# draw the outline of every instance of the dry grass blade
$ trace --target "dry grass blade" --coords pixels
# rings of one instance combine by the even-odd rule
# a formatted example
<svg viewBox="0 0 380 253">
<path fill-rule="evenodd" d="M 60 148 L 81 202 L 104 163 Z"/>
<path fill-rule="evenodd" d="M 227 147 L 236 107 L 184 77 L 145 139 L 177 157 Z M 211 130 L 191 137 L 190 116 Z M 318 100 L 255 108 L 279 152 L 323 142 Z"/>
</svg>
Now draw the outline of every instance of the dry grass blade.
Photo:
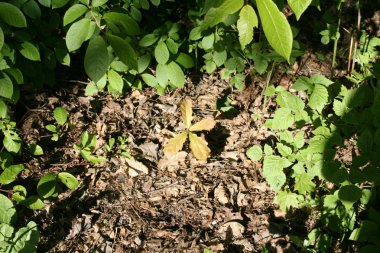
<svg viewBox="0 0 380 253">
<path fill-rule="evenodd" d="M 206 118 L 204 119 L 203 119 L 192 126 L 191 126 L 189 130 L 192 131 L 208 131 L 215 127 L 216 122 L 211 118 Z"/>
<path fill-rule="evenodd" d="M 205 140 L 200 137 L 197 136 L 197 135 L 190 132 L 189 135 L 190 143 L 190 147 L 194 155 L 198 160 L 203 161 L 207 161 L 208 156 L 209 156 L 211 151 L 208 146 L 208 144 Z"/>
<path fill-rule="evenodd" d="M 187 133 L 185 132 L 183 132 L 170 139 L 164 148 L 164 154 L 167 155 L 174 155 L 178 153 L 183 148 L 183 144 L 184 144 L 187 138 Z"/>
<path fill-rule="evenodd" d="M 189 97 L 185 97 L 185 98 L 182 102 L 180 106 L 180 108 L 182 119 L 184 123 L 186 128 L 188 128 L 191 126 L 191 122 L 193 117 L 192 116 L 192 102 L 190 98 Z"/>
</svg>

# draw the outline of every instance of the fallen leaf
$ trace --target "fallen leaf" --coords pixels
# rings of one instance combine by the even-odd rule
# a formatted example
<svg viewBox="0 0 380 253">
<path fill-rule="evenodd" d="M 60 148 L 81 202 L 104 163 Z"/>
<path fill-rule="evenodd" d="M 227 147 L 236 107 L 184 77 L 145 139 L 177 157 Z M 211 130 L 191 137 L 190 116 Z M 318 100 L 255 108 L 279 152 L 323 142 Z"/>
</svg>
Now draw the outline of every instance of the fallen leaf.
<svg viewBox="0 0 380 253">
<path fill-rule="evenodd" d="M 245 230 L 245 227 L 241 224 L 242 223 L 230 221 L 232 222 L 228 222 L 221 226 L 218 232 L 223 236 L 227 238 L 228 238 L 228 233 L 231 233 L 231 236 L 233 236 L 233 238 L 241 238 Z"/>
<path fill-rule="evenodd" d="M 182 102 L 180 106 L 180 108 L 182 119 L 184 123 L 186 128 L 188 128 L 191 126 L 191 122 L 193 117 L 192 116 L 192 102 L 190 98 L 189 97 L 185 97 L 185 98 Z"/>
<path fill-rule="evenodd" d="M 192 131 L 209 131 L 214 128 L 214 127 L 216 123 L 212 118 L 205 118 L 195 124 L 191 126 L 189 130 Z"/>
<path fill-rule="evenodd" d="M 211 151 L 208 146 L 208 143 L 203 139 L 195 134 L 191 133 L 189 133 L 190 147 L 194 155 L 198 160 L 203 161 L 207 161 L 208 156 L 209 156 Z"/>
<path fill-rule="evenodd" d="M 156 160 L 158 159 L 157 151 L 158 149 L 158 144 L 156 144 L 152 142 L 148 142 L 141 145 L 139 147 L 143 152 L 145 154 L 149 156 L 150 156 Z"/>
<path fill-rule="evenodd" d="M 133 159 L 126 159 L 126 161 L 128 165 L 129 169 L 128 172 L 129 176 L 133 178 L 134 177 L 138 176 L 141 174 L 148 174 L 148 168 L 142 163 Z"/>
<path fill-rule="evenodd" d="M 214 195 L 215 199 L 217 199 L 219 203 L 224 205 L 228 203 L 229 202 L 227 194 L 223 185 L 219 184 L 218 187 L 216 187 L 214 191 Z"/>
<path fill-rule="evenodd" d="M 170 139 L 164 148 L 164 153 L 166 156 L 169 155 L 174 155 L 178 153 L 183 148 L 183 144 L 184 144 L 187 138 L 187 133 L 185 132 L 183 132 Z"/>
</svg>

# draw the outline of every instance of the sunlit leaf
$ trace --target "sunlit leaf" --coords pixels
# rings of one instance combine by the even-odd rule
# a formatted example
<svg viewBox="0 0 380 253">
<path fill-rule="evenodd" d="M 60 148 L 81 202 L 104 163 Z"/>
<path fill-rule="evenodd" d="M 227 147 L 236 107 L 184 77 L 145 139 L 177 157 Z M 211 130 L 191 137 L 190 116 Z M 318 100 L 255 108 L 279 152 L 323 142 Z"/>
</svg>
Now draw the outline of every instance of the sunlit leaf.
<svg viewBox="0 0 380 253">
<path fill-rule="evenodd" d="M 191 126 L 189 129 L 191 131 L 209 131 L 214 128 L 214 127 L 216 123 L 212 118 L 205 118 Z"/>
<path fill-rule="evenodd" d="M 0 19 L 2 20 L 9 25 L 15 27 L 19 27 L 19 28 L 27 26 L 26 19 L 22 12 L 15 6 L 11 4 L 3 2 L 0 2 Z"/>
<path fill-rule="evenodd" d="M 183 148 L 183 144 L 184 144 L 187 138 L 187 133 L 185 132 L 183 132 L 170 139 L 164 148 L 164 154 L 167 155 L 174 155 L 179 152 Z"/>
<path fill-rule="evenodd" d="M 183 123 L 184 123 L 186 128 L 190 128 L 192 119 L 193 119 L 192 112 L 192 102 L 190 98 L 189 97 L 185 97 L 185 98 L 182 102 L 180 106 L 181 115 Z"/>
<path fill-rule="evenodd" d="M 78 185 L 79 185 L 79 181 L 71 174 L 66 172 L 62 172 L 58 174 L 58 179 L 64 184 L 71 190 L 75 190 Z"/>
<path fill-rule="evenodd" d="M 239 40 L 240 44 L 243 49 L 252 41 L 253 37 L 253 31 L 254 27 L 258 27 L 258 19 L 256 14 L 253 8 L 249 5 L 245 5 L 240 11 L 239 15 L 239 19 L 237 22 L 237 27 L 239 34 Z"/>
<path fill-rule="evenodd" d="M 296 16 L 296 17 L 298 21 L 300 17 L 303 13 L 308 7 L 311 4 L 312 0 L 288 0 L 288 4 L 289 4 L 291 8 L 294 12 Z"/>
<path fill-rule="evenodd" d="M 279 205 L 281 210 L 286 211 L 290 209 L 288 208 L 294 207 L 298 207 L 300 200 L 303 197 L 301 196 L 291 192 L 288 190 L 285 191 L 279 191 L 277 195 L 274 199 L 274 203 L 278 204 Z"/>
<path fill-rule="evenodd" d="M 197 135 L 190 132 L 189 135 L 190 144 L 190 148 L 197 159 L 201 161 L 207 161 L 207 159 L 209 156 L 211 151 L 208 146 L 208 143 L 202 138 L 197 136 Z"/>
<path fill-rule="evenodd" d="M 95 36 L 90 42 L 86 51 L 84 62 L 85 71 L 92 81 L 97 82 L 104 76 L 108 69 L 109 65 L 109 58 L 107 49 L 107 45 L 101 36 Z"/>
<path fill-rule="evenodd" d="M 207 12 L 205 16 L 204 20 L 202 24 L 202 29 L 204 30 L 210 27 L 212 27 L 218 24 L 219 23 L 224 22 L 229 15 L 230 14 L 232 14 L 236 12 L 243 6 L 244 2 L 243 0 L 222 0 L 220 1 L 215 1 L 220 5 L 213 7 L 211 7 Z"/>
</svg>

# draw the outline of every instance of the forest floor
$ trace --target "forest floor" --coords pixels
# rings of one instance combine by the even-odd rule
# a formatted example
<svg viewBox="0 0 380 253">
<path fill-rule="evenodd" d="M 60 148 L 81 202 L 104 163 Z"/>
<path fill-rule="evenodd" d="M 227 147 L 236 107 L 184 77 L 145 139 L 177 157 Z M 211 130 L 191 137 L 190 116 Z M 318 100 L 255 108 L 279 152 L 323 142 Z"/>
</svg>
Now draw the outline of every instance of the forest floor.
<svg viewBox="0 0 380 253">
<path fill-rule="evenodd" d="M 129 91 L 123 97 L 115 98 L 103 93 L 91 98 L 84 95 L 84 85 L 76 84 L 64 89 L 38 94 L 23 92 L 23 111 L 20 122 L 21 136 L 29 143 L 38 143 L 46 153 L 38 158 L 26 155 L 22 158 L 29 168 L 23 175 L 32 174 L 36 181 L 45 173 L 67 171 L 77 176 L 81 183 L 77 190 L 59 195 L 58 199 L 48 203 L 47 208 L 38 212 L 26 211 L 24 220 L 35 219 L 41 229 L 41 239 L 38 252 L 201 252 L 205 247 L 215 252 L 260 252 L 264 246 L 271 252 L 297 252 L 288 239 L 291 234 L 304 235 L 313 228 L 315 221 L 307 211 L 299 211 L 286 214 L 278 210 L 278 206 L 273 203 L 274 194 L 261 175 L 262 163 L 250 161 L 245 155 L 246 149 L 255 144 L 271 143 L 271 132 L 263 126 L 265 119 L 270 118 L 275 106 L 274 102 L 263 97 L 267 77 L 256 76 L 246 83 L 246 87 L 242 92 L 233 89 L 216 74 L 209 76 L 193 76 L 188 79 L 185 88 L 159 96 L 151 89 Z M 186 95 L 193 101 L 195 121 L 210 116 L 217 121 L 215 129 L 202 133 L 209 144 L 212 154 L 206 163 L 198 162 L 187 147 L 173 157 L 164 157 L 163 146 L 181 129 L 179 104 Z M 307 53 L 286 72 L 278 65 L 270 82 L 288 88 L 299 75 L 311 76 L 317 69 L 320 73 L 328 74 L 329 64 L 320 62 L 315 55 Z M 107 157 L 107 162 L 100 165 L 93 165 L 83 160 L 73 146 L 79 142 L 81 133 L 86 130 L 98 136 L 96 154 Z M 50 133 L 43 127 L 54 122 L 52 110 L 59 106 L 64 107 L 69 113 L 70 125 L 63 130 L 63 136 L 56 142 L 50 140 Z M 127 137 L 127 146 L 133 158 L 127 159 L 117 153 L 105 153 L 104 146 L 110 137 Z M 227 97 L 231 99 L 234 109 L 228 113 L 222 113 L 216 106 Z"/>
</svg>

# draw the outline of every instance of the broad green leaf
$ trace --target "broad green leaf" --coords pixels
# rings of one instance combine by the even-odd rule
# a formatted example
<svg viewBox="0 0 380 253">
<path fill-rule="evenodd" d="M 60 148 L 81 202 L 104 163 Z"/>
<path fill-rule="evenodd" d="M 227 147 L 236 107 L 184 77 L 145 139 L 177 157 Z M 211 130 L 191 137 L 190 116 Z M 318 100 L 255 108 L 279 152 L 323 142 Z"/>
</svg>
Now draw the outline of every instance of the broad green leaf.
<svg viewBox="0 0 380 253">
<path fill-rule="evenodd" d="M 264 178 L 268 181 L 269 185 L 275 190 L 279 190 L 283 186 L 286 181 L 286 176 L 283 171 L 283 169 L 291 165 L 291 163 L 285 158 L 273 155 L 267 155 L 264 157 L 263 168 L 263 174 Z"/>
<path fill-rule="evenodd" d="M 142 56 L 138 59 L 137 64 L 137 69 L 138 73 L 141 73 L 145 71 L 148 67 L 150 63 L 151 59 L 151 58 L 150 54 L 147 54 Z"/>
<path fill-rule="evenodd" d="M 261 146 L 257 145 L 253 145 L 255 146 L 250 147 L 246 152 L 247 157 L 253 161 L 259 161 L 262 157 L 263 156 L 263 152 Z"/>
<path fill-rule="evenodd" d="M 141 77 L 146 84 L 154 88 L 155 88 L 159 85 L 156 79 L 153 75 L 145 73 L 146 74 L 142 74 Z"/>
<path fill-rule="evenodd" d="M 156 60 L 159 64 L 165 64 L 169 59 L 169 55 L 170 57 L 169 51 L 166 45 L 163 41 L 160 41 L 156 46 L 154 51 L 154 55 Z"/>
<path fill-rule="evenodd" d="M 3 2 L 0 2 L 0 19 L 4 21 L 6 23 L 11 26 L 20 28 L 25 27 L 27 27 L 26 19 L 23 13 L 15 6 L 11 4 Z"/>
<path fill-rule="evenodd" d="M 355 203 L 360 199 L 362 195 L 362 191 L 361 190 L 358 186 L 354 185 L 343 185 L 345 186 L 341 186 L 338 192 L 338 197 L 339 199 L 342 203 L 345 206 L 346 210 L 350 210 Z"/>
<path fill-rule="evenodd" d="M 214 43 L 215 39 L 214 33 L 212 33 L 208 35 L 203 37 L 201 43 L 202 47 L 204 50 L 208 50 L 212 48 L 213 48 Z"/>
<path fill-rule="evenodd" d="M 32 253 L 36 252 L 38 243 L 40 238 L 40 233 L 39 235 L 38 227 L 36 223 L 32 221 L 30 221 L 27 225 L 26 227 L 23 227 L 18 230 L 14 235 L 11 244 L 13 249 L 17 249 L 17 252 L 24 253 L 28 252 Z M 12 251 L 12 253 L 14 252 L 16 251 Z"/>
<path fill-rule="evenodd" d="M 194 67 L 194 63 L 193 59 L 190 55 L 180 52 L 175 60 L 178 64 L 185 68 L 189 69 Z"/>
<path fill-rule="evenodd" d="M 161 87 L 165 87 L 167 86 L 168 78 L 168 71 L 169 73 L 168 66 L 165 64 L 157 64 L 156 69 L 156 78 Z"/>
<path fill-rule="evenodd" d="M 22 84 L 24 83 L 23 74 L 20 69 L 16 68 L 9 68 L 4 70 L 9 77 L 18 84 Z"/>
<path fill-rule="evenodd" d="M 191 126 L 189 129 L 191 131 L 209 131 L 214 128 L 214 127 L 216 123 L 212 118 L 205 118 Z"/>
<path fill-rule="evenodd" d="M 108 90 L 113 94 L 118 95 L 122 94 L 123 89 L 124 85 L 124 82 L 120 75 L 115 71 L 111 69 L 108 72 L 108 82 L 109 82 L 108 86 Z"/>
<path fill-rule="evenodd" d="M 97 94 L 98 93 L 98 89 L 95 83 L 93 82 L 89 82 L 91 83 L 88 83 L 85 89 L 85 96 L 93 96 Z"/>
<path fill-rule="evenodd" d="M 202 28 L 199 26 L 194 28 L 190 31 L 189 38 L 190 40 L 194 40 L 194 41 L 198 40 L 202 38 Z"/>
<path fill-rule="evenodd" d="M 363 220 L 360 225 L 360 227 L 353 230 L 349 238 L 349 240 L 351 240 L 359 242 L 366 242 L 371 241 L 371 238 L 374 238 L 374 240 L 378 240 L 378 237 L 374 236 L 379 232 L 379 225 L 371 221 L 367 220 Z M 359 251 L 362 252 L 375 252 L 379 249 L 378 248 L 374 248 L 374 250 L 364 251 Z"/>
<path fill-rule="evenodd" d="M 11 99 L 13 95 L 13 85 L 11 80 L 8 76 L 8 75 L 2 72 L 0 72 L 0 84 L 1 82 L 0 89 L 0 96 L 6 98 Z"/>
<path fill-rule="evenodd" d="M 63 19 L 63 26 L 65 26 L 73 22 L 83 15 L 87 10 L 87 8 L 85 5 L 79 4 L 73 4 L 65 13 Z"/>
<path fill-rule="evenodd" d="M 275 3 L 271 0 L 257 0 L 256 2 L 262 26 L 266 37 L 269 43 L 277 53 L 283 57 L 289 62 L 292 48 L 293 38 L 291 28 L 285 16 L 277 7 Z"/>
<path fill-rule="evenodd" d="M 315 74 L 311 76 L 310 79 L 309 79 L 311 83 L 317 84 L 321 84 L 327 87 L 334 83 L 334 82 L 330 80 L 324 76 L 320 74 Z"/>
<path fill-rule="evenodd" d="M 291 89 L 298 90 L 298 91 L 303 90 L 307 90 L 305 91 L 311 92 L 313 88 L 313 84 L 308 77 L 302 76 L 301 75 L 291 87 Z"/>
<path fill-rule="evenodd" d="M 165 42 L 170 52 L 170 53 L 174 55 L 178 53 L 178 50 L 179 44 L 176 43 L 176 41 L 175 43 L 173 39 L 169 38 L 165 41 Z"/>
<path fill-rule="evenodd" d="M 59 125 L 64 125 L 67 121 L 68 116 L 68 112 L 62 107 L 58 107 L 54 109 L 53 114 L 55 119 Z"/>
<path fill-rule="evenodd" d="M 185 132 L 183 132 L 170 139 L 169 140 L 167 144 L 165 145 L 164 149 L 164 153 L 166 156 L 170 155 L 174 155 L 178 153 L 183 148 L 183 144 L 184 144 L 187 138 L 187 133 Z"/>
<path fill-rule="evenodd" d="M 42 147 L 36 144 L 29 144 L 28 147 L 28 151 L 32 154 L 38 156 L 43 155 L 44 153 Z"/>
<path fill-rule="evenodd" d="M 33 0 L 29 0 L 29 1 L 25 3 L 22 7 L 23 12 L 28 16 L 33 19 L 37 19 L 40 18 L 41 14 L 41 10 L 38 4 Z"/>
<path fill-rule="evenodd" d="M 138 44 L 140 45 L 138 46 L 144 47 L 148 47 L 154 44 L 159 38 L 156 34 L 148 34 L 146 35 L 140 40 Z"/>
<path fill-rule="evenodd" d="M 211 151 L 208 146 L 208 143 L 202 138 L 197 136 L 197 135 L 190 132 L 189 135 L 190 144 L 190 148 L 196 158 L 201 161 L 207 161 L 208 156 L 209 156 Z"/>
<path fill-rule="evenodd" d="M 24 170 L 24 166 L 20 164 L 21 165 L 12 165 L 4 169 L 2 173 L 0 175 L 0 184 L 1 184 L 5 185 L 15 181 L 19 173 L 23 170 Z"/>
<path fill-rule="evenodd" d="M 54 173 L 46 173 L 39 181 L 37 187 L 37 191 L 39 196 L 44 199 L 48 198 L 52 196 L 54 197 L 58 195 L 57 188 L 56 190 L 57 182 L 57 175 Z"/>
<path fill-rule="evenodd" d="M 4 101 L 1 98 L 0 100 L 0 119 L 3 118 L 5 118 L 8 114 L 8 108 Z"/>
<path fill-rule="evenodd" d="M 0 192 L 0 224 L 2 224 L 2 223 L 11 225 L 16 219 L 16 209 L 15 209 L 13 204 L 12 201 L 2 194 Z"/>
<path fill-rule="evenodd" d="M 45 205 L 41 199 L 37 196 L 34 195 L 27 198 L 23 201 L 22 201 L 19 203 L 33 210 L 39 210 L 44 208 L 45 206 Z"/>
<path fill-rule="evenodd" d="M 281 91 L 283 92 L 279 92 L 278 97 L 277 95 L 276 102 L 283 108 L 288 108 L 293 110 L 294 111 L 301 111 L 303 110 L 305 106 L 304 102 L 300 98 L 293 94 L 287 91 Z"/>
<path fill-rule="evenodd" d="M 294 146 L 299 149 L 303 147 L 305 143 L 304 134 L 304 132 L 302 131 L 298 132 L 294 137 Z"/>
<path fill-rule="evenodd" d="M 88 18 L 84 18 L 72 24 L 69 29 L 66 35 L 66 45 L 69 51 L 70 52 L 74 51 L 80 48 L 84 41 L 88 40 L 92 35 L 94 33 L 95 27 L 96 25 Z"/>
<path fill-rule="evenodd" d="M 288 147 L 288 146 L 284 144 L 279 142 L 279 143 L 276 144 L 277 149 L 280 154 L 285 157 L 289 157 L 292 153 L 292 151 L 291 147 Z"/>
<path fill-rule="evenodd" d="M 301 194 L 311 193 L 314 189 L 315 187 L 315 183 L 313 182 L 312 181 L 313 178 L 309 175 L 306 173 L 302 173 L 304 174 L 297 175 L 295 178 L 295 183 L 294 190 L 296 190 Z"/>
<path fill-rule="evenodd" d="M 130 6 L 130 14 L 132 18 L 138 22 L 141 22 L 142 18 L 142 14 L 140 10 L 134 6 L 132 6 L 134 5 Z"/>
<path fill-rule="evenodd" d="M 58 131 L 57 127 L 53 126 L 55 125 L 50 124 L 48 125 L 46 125 L 45 128 L 49 131 L 53 133 L 59 132 Z"/>
<path fill-rule="evenodd" d="M 107 38 L 113 49 L 115 53 L 119 58 L 120 60 L 126 64 L 129 68 L 133 69 L 137 69 L 138 64 L 137 61 L 137 56 L 134 49 L 133 48 L 127 41 L 117 36 L 111 35 L 107 35 Z"/>
<path fill-rule="evenodd" d="M 291 8 L 294 12 L 296 16 L 296 17 L 298 21 L 300 17 L 304 11 L 308 8 L 312 1 L 313 0 L 288 0 L 288 4 L 289 4 Z"/>
<path fill-rule="evenodd" d="M 21 145 L 21 138 L 17 135 L 10 135 L 10 134 L 5 132 L 4 135 L 5 135 L 3 139 L 3 144 L 7 151 L 14 153 L 18 153 L 20 151 Z"/>
<path fill-rule="evenodd" d="M 4 44 L 4 34 L 2 29 L 0 26 L 0 52 Z"/>
<path fill-rule="evenodd" d="M 156 7 L 160 5 L 160 0 L 151 0 L 151 2 L 155 7 L 156 5 Z"/>
<path fill-rule="evenodd" d="M 192 112 L 193 114 L 192 107 L 192 102 L 190 98 L 189 97 L 185 97 L 181 103 L 180 107 L 181 117 L 184 124 L 187 129 L 190 128 L 192 119 L 193 119 Z"/>
<path fill-rule="evenodd" d="M 59 8 L 60 8 L 66 5 L 70 0 L 52 0 L 51 5 L 52 5 L 52 9 Z"/>
<path fill-rule="evenodd" d="M 79 184 L 79 181 L 71 174 L 66 172 L 62 172 L 58 174 L 58 179 L 64 184 L 71 190 L 75 190 Z"/>
<path fill-rule="evenodd" d="M 13 190 L 12 199 L 16 201 L 17 203 L 21 201 L 25 200 L 25 199 L 27 195 L 27 191 L 25 187 L 21 185 L 15 185 L 13 188 Z"/>
<path fill-rule="evenodd" d="M 92 7 L 98 7 L 103 5 L 109 1 L 107 0 L 92 0 Z"/>
<path fill-rule="evenodd" d="M 218 1 L 219 5 L 215 7 L 211 7 L 207 12 L 201 27 L 202 27 L 202 31 L 210 27 L 212 27 L 220 23 L 225 21 L 228 16 L 229 15 L 234 13 L 241 9 L 242 5 L 243 7 L 244 1 L 242 0 L 233 0 L 235 1 L 227 0 L 222 0 Z"/>
<path fill-rule="evenodd" d="M 218 67 L 222 66 L 226 61 L 227 59 L 227 51 L 225 50 L 221 51 L 214 51 L 213 54 L 213 60 L 217 66 Z"/>
<path fill-rule="evenodd" d="M 183 88 L 185 83 L 185 78 L 184 74 L 182 70 L 176 62 L 172 61 L 167 65 L 167 67 L 168 73 L 167 73 L 169 81 L 170 81 L 172 85 L 173 85 L 177 88 Z"/>
<path fill-rule="evenodd" d="M 70 66 L 70 55 L 67 50 L 68 49 L 57 48 L 55 52 L 56 57 L 58 62 L 63 65 L 68 66 Z"/>
<path fill-rule="evenodd" d="M 278 108 L 275 113 L 273 119 L 271 128 L 274 130 L 284 130 L 289 128 L 293 125 L 295 120 L 293 115 L 291 109 L 287 108 Z"/>
<path fill-rule="evenodd" d="M 115 26 L 121 28 L 123 33 L 127 34 L 132 36 L 140 34 L 140 29 L 138 23 L 132 18 L 127 14 L 123 13 L 113 12 L 106 12 L 103 17 L 105 21 L 109 24 L 114 26 L 110 26 L 111 30 L 115 33 L 120 33 L 119 29 L 116 29 Z"/>
<path fill-rule="evenodd" d="M 84 60 L 84 67 L 87 74 L 95 83 L 99 81 L 104 75 L 107 71 L 109 66 L 109 58 L 106 44 L 101 36 L 97 36 L 91 39 L 89 44 L 87 48 Z"/>
<path fill-rule="evenodd" d="M 299 205 L 300 201 L 302 198 L 302 197 L 296 194 L 291 192 L 288 189 L 284 191 L 279 191 L 274 199 L 274 203 L 275 203 L 279 205 L 281 210 L 283 211 L 287 211 L 292 207 L 297 208 Z"/>
<path fill-rule="evenodd" d="M 309 100 L 309 107 L 319 112 L 321 112 L 323 108 L 324 108 L 328 101 L 328 92 L 327 88 L 323 85 L 319 84 L 315 84 L 314 88 Z"/>
<path fill-rule="evenodd" d="M 242 49 L 243 49 L 252 41 L 253 37 L 253 29 L 258 26 L 258 19 L 256 14 L 253 8 L 249 5 L 245 5 L 240 11 L 239 15 L 239 19 L 237 22 L 237 27 L 239 35 L 239 41 Z"/>
<path fill-rule="evenodd" d="M 51 0 L 38 0 L 38 1 L 41 5 L 46 7 L 49 8 L 51 7 Z"/>
<path fill-rule="evenodd" d="M 27 41 L 26 41 L 19 45 L 19 52 L 26 58 L 32 61 L 40 61 L 40 54 L 38 48 L 33 44 Z"/>
</svg>

